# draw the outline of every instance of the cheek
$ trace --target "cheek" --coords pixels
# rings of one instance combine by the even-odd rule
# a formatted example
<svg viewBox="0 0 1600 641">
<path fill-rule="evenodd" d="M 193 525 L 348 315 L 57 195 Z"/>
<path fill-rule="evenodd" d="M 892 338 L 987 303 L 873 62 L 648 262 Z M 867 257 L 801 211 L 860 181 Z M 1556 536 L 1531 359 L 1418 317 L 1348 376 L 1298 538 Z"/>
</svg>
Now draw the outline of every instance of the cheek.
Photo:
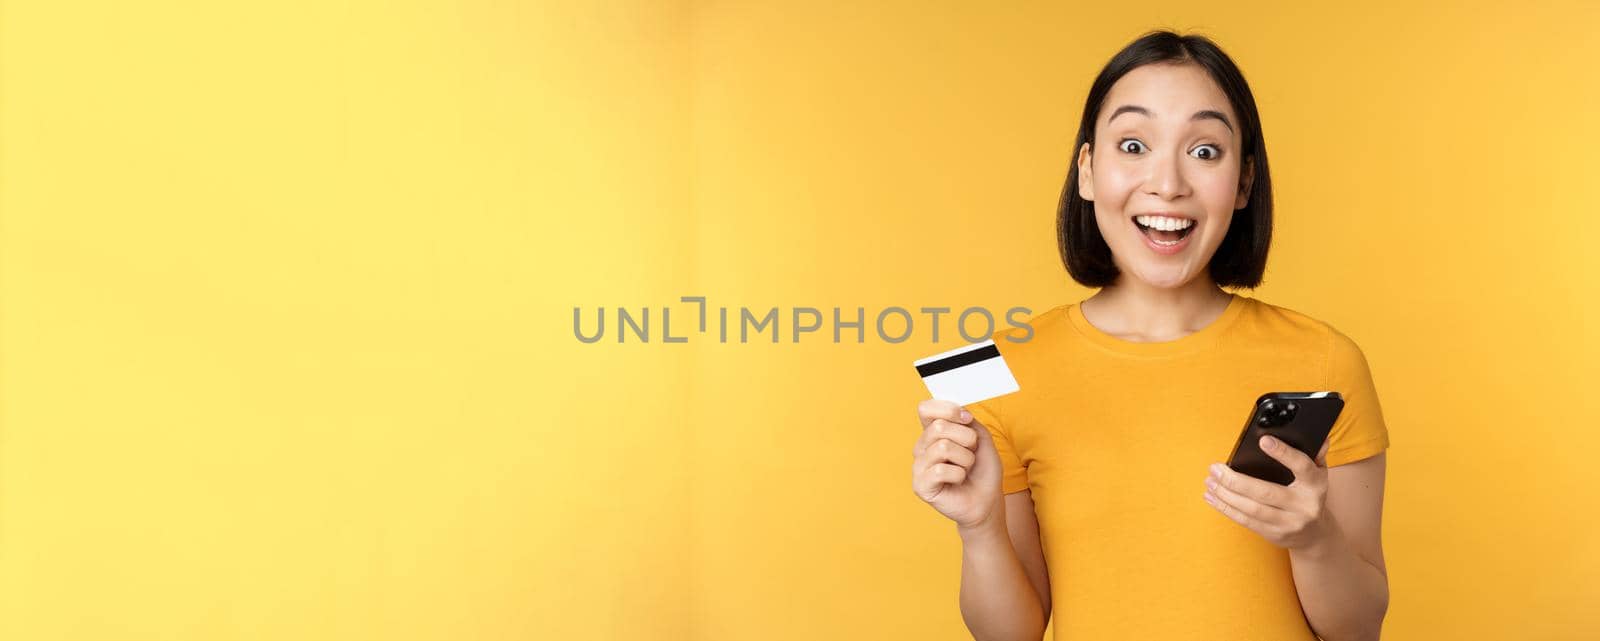
<svg viewBox="0 0 1600 641">
<path fill-rule="evenodd" d="M 1122 212 L 1130 196 L 1141 181 L 1140 177 L 1130 170 L 1116 166 L 1112 163 L 1106 163 L 1106 170 L 1096 173 L 1094 177 L 1097 211 L 1104 211 L 1108 213 L 1118 213 Z"/>
<path fill-rule="evenodd" d="M 1195 195 L 1211 216 L 1221 216 L 1232 212 L 1239 186 L 1236 172 L 1216 171 L 1197 175 L 1193 183 Z"/>
</svg>

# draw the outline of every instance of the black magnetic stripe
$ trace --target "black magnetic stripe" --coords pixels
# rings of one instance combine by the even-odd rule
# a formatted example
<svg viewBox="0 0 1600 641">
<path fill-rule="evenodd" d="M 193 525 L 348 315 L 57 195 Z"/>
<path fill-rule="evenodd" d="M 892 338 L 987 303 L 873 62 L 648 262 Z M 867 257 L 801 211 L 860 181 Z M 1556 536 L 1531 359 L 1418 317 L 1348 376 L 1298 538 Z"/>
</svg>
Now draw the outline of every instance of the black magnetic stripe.
<svg viewBox="0 0 1600 641">
<path fill-rule="evenodd" d="M 925 377 L 993 358 L 999 358 L 1001 354 L 995 345 L 991 344 L 980 348 L 957 354 L 935 361 L 916 366 L 919 376 Z"/>
</svg>

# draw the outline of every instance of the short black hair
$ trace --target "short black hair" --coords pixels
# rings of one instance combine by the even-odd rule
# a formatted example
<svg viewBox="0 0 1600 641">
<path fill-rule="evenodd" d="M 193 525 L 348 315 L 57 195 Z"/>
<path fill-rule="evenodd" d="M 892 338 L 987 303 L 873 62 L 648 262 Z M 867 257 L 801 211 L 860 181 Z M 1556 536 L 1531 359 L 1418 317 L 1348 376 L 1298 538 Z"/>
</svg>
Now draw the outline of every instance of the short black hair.
<svg viewBox="0 0 1600 641">
<path fill-rule="evenodd" d="M 1227 233 L 1209 263 L 1209 274 L 1218 285 L 1251 288 L 1259 286 L 1265 269 L 1272 229 L 1272 201 L 1271 182 L 1259 114 L 1251 91 L 1235 62 L 1212 41 L 1201 35 L 1182 36 L 1166 29 L 1148 32 L 1117 53 L 1099 73 L 1088 94 L 1077 138 L 1072 150 L 1070 168 L 1059 202 L 1057 220 L 1058 244 L 1063 263 L 1074 280 L 1088 287 L 1104 287 L 1114 283 L 1120 272 L 1096 223 L 1092 201 L 1084 200 L 1079 193 L 1077 158 L 1086 142 L 1093 149 L 1096 122 L 1109 91 L 1118 79 L 1138 67 L 1154 63 L 1195 64 L 1204 69 L 1226 94 L 1239 120 L 1242 133 L 1241 177 L 1248 162 L 1253 166 L 1253 181 L 1246 207 L 1235 212 Z"/>
</svg>

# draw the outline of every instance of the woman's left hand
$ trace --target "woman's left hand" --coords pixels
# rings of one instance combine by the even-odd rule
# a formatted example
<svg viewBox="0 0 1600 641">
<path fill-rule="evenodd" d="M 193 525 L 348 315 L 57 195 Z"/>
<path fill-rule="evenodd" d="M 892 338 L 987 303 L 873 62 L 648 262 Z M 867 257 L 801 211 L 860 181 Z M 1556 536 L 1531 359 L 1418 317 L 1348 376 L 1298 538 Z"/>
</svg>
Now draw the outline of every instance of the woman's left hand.
<svg viewBox="0 0 1600 641">
<path fill-rule="evenodd" d="M 1287 467 L 1294 474 L 1294 481 L 1286 487 L 1240 473 L 1221 463 L 1211 464 L 1204 499 L 1213 507 L 1229 518 L 1255 532 L 1277 546 L 1289 549 L 1304 549 L 1324 542 L 1337 531 L 1331 515 L 1326 509 L 1327 469 L 1296 449 L 1271 436 L 1262 436 L 1260 444 L 1264 452 Z"/>
</svg>

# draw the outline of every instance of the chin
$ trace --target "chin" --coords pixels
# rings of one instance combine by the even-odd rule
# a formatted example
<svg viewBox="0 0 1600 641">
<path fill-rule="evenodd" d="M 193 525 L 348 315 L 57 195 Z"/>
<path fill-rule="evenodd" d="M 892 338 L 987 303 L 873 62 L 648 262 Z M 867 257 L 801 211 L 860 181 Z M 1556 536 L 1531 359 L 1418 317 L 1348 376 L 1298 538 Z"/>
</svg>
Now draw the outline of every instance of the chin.
<svg viewBox="0 0 1600 641">
<path fill-rule="evenodd" d="M 1171 267 L 1147 266 L 1145 268 L 1132 270 L 1132 276 L 1152 287 L 1167 289 L 1177 289 L 1186 285 L 1193 279 L 1194 275 L 1186 272 L 1181 268 L 1175 269 Z"/>
<path fill-rule="evenodd" d="M 1189 282 L 1190 278 L 1175 278 L 1163 279 L 1141 278 L 1144 282 L 1153 287 L 1165 289 L 1180 289 Z"/>
</svg>

